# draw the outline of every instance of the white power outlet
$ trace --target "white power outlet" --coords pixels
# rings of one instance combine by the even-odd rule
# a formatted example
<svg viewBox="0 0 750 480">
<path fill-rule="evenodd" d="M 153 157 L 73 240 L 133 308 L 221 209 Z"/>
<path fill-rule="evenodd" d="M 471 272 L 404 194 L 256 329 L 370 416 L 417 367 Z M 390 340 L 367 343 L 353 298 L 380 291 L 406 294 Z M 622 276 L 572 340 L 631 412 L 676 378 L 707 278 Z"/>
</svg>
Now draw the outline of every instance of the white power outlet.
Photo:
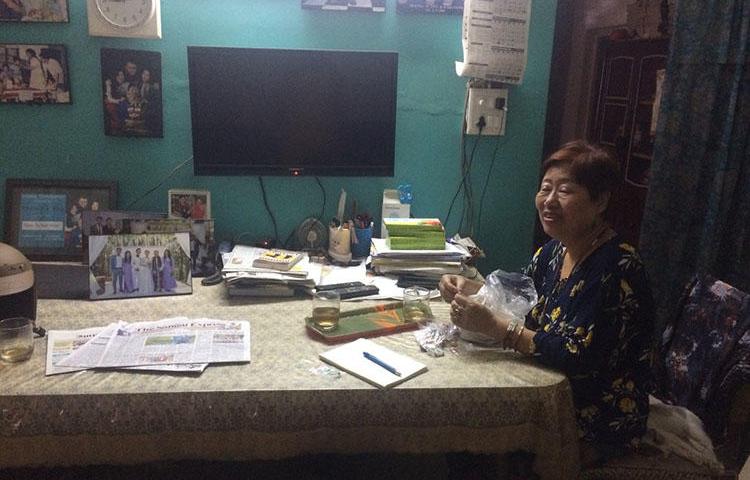
<svg viewBox="0 0 750 480">
<path fill-rule="evenodd" d="M 504 135 L 507 109 L 508 89 L 486 88 L 477 88 L 471 87 L 469 90 L 469 95 L 466 114 L 466 134 L 473 135 L 478 135 L 480 131 L 479 127 L 480 119 L 484 118 L 484 127 L 482 128 L 481 135 L 486 136 L 493 136 Z"/>
</svg>

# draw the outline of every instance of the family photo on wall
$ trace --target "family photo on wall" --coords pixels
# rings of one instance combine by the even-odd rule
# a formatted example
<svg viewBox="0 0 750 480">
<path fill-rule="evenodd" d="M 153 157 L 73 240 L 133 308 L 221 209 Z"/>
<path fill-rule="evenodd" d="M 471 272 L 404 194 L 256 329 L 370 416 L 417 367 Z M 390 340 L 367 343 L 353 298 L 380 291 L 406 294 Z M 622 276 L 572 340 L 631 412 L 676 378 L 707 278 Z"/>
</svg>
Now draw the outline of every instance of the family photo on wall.
<svg viewBox="0 0 750 480">
<path fill-rule="evenodd" d="M 189 232 L 170 234 L 93 235 L 89 237 L 90 299 L 128 298 L 192 293 L 192 281 Z"/>
<path fill-rule="evenodd" d="M 163 137 L 161 56 L 159 52 L 114 49 L 102 48 L 101 53 L 101 71 L 103 95 L 104 125 L 105 134 L 111 136 L 142 137 Z"/>
<path fill-rule="evenodd" d="M 0 0 L 0 21 L 19 22 L 69 22 L 68 4 L 67 0 Z"/>
<path fill-rule="evenodd" d="M 0 103 L 71 104 L 67 57 L 65 47 L 61 45 L 33 44 L 0 44 Z"/>
</svg>

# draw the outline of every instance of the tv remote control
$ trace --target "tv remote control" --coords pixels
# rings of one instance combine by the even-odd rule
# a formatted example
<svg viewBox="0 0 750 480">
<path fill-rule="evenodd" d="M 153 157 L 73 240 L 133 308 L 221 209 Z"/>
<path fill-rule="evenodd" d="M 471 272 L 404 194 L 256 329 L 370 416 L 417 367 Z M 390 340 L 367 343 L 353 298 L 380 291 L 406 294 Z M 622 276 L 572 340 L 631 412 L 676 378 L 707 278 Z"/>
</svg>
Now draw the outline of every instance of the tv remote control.
<svg viewBox="0 0 750 480">
<path fill-rule="evenodd" d="M 330 290 L 338 293 L 341 299 L 346 299 L 367 296 L 379 293 L 379 289 L 373 285 L 363 285 L 359 286 L 354 286 Z"/>
<path fill-rule="evenodd" d="M 366 286 L 361 282 L 357 281 L 355 282 L 350 282 L 333 284 L 316 286 L 316 291 L 322 291 L 335 290 L 344 288 L 353 287 Z"/>
</svg>

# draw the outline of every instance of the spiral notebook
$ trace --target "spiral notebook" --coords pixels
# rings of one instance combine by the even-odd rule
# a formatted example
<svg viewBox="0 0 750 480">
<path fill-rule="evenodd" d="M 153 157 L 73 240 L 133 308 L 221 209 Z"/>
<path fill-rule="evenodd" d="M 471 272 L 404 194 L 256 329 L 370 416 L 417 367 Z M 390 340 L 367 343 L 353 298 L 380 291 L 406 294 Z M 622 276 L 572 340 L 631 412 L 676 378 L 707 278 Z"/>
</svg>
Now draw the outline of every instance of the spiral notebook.
<svg viewBox="0 0 750 480">
<path fill-rule="evenodd" d="M 392 387 L 426 371 L 427 366 L 409 357 L 393 351 L 370 340 L 362 338 L 355 341 L 327 351 L 320 354 L 319 359 L 381 388 Z M 363 354 L 368 353 L 369 359 Z M 398 374 L 392 372 L 397 370 Z"/>
</svg>

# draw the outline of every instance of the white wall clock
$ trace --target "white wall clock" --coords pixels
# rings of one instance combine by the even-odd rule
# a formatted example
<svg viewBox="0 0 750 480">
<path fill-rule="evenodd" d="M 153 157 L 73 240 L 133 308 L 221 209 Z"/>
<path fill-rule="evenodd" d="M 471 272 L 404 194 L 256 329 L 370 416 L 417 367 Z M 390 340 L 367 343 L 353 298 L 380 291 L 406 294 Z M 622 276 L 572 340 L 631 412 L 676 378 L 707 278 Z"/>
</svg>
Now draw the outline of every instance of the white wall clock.
<svg viewBox="0 0 750 480">
<path fill-rule="evenodd" d="M 147 38 L 161 38 L 160 0 L 87 0 L 87 10 L 89 34 L 93 36 Z"/>
</svg>

